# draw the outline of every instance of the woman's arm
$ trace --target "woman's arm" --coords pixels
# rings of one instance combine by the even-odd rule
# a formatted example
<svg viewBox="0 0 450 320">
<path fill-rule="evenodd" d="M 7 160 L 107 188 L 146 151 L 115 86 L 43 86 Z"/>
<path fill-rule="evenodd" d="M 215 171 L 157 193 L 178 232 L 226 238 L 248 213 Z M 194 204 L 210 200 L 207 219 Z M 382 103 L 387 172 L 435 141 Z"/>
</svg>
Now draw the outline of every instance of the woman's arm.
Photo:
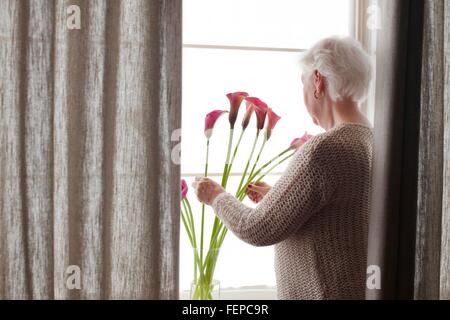
<svg viewBox="0 0 450 320">
<path fill-rule="evenodd" d="M 323 207 L 327 200 L 330 188 L 326 179 L 326 173 L 316 160 L 312 152 L 303 152 L 299 150 L 293 157 L 284 173 L 255 209 L 243 204 L 232 195 L 226 192 L 219 194 L 211 204 L 215 211 L 226 227 L 244 241 L 256 246 L 266 246 L 275 244 L 287 238 L 302 226 L 312 215 Z"/>
</svg>

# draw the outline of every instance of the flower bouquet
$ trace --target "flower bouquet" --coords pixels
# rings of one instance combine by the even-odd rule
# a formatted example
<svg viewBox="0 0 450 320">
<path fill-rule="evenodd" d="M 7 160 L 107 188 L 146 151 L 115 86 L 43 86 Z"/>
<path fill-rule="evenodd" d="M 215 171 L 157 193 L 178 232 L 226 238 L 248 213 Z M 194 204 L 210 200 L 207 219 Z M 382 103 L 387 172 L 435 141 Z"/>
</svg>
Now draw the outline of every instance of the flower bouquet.
<svg viewBox="0 0 450 320">
<path fill-rule="evenodd" d="M 256 114 L 256 131 L 252 147 L 237 189 L 234 194 L 239 201 L 243 201 L 247 194 L 247 188 L 249 184 L 258 182 L 279 165 L 291 157 L 302 144 L 312 137 L 306 133 L 300 138 L 294 139 L 288 147 L 280 152 L 269 161 L 258 167 L 258 162 L 266 144 L 270 139 L 272 132 L 280 117 L 259 98 L 251 97 L 245 92 L 237 92 L 227 94 L 230 104 L 230 110 L 214 110 L 206 115 L 204 132 L 206 137 L 206 156 L 204 176 L 208 177 L 208 162 L 210 143 L 215 123 L 223 115 L 227 113 L 230 126 L 228 140 L 227 152 L 221 180 L 222 187 L 226 190 L 228 179 L 241 142 L 253 114 Z M 187 197 L 188 187 L 184 178 L 181 182 L 181 219 L 193 250 L 194 266 L 194 278 L 190 298 L 194 300 L 208 300 L 213 299 L 214 282 L 213 277 L 218 255 L 228 230 L 216 216 L 212 226 L 208 247 L 205 249 L 205 205 L 201 204 L 201 217 L 194 216 L 190 203 Z M 233 149 L 235 125 L 240 107 L 244 100 L 246 104 L 246 109 L 243 116 L 240 134 Z M 259 150 L 253 161 L 255 149 L 262 135 L 262 140 Z M 200 230 L 197 232 L 195 218 L 200 218 Z M 264 129 L 264 134 L 260 133 Z"/>
</svg>

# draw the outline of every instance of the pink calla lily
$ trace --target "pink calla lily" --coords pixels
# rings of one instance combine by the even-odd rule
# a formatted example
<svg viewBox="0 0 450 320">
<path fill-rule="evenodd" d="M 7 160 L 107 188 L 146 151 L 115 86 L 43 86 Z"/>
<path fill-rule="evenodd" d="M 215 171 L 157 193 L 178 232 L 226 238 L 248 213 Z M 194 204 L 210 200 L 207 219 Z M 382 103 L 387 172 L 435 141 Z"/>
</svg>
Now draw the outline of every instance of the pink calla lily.
<svg viewBox="0 0 450 320">
<path fill-rule="evenodd" d="M 268 123 L 266 131 L 266 138 L 267 140 L 270 138 L 272 131 L 274 128 L 276 124 L 281 118 L 281 117 L 276 114 L 270 107 L 267 111 Z"/>
<path fill-rule="evenodd" d="M 204 132 L 207 139 L 208 139 L 211 137 L 213 130 L 215 124 L 217 120 L 220 116 L 229 111 L 221 110 L 214 110 L 206 115 L 205 120 L 205 127 Z"/>
<path fill-rule="evenodd" d="M 184 199 L 185 199 L 188 191 L 188 187 L 186 182 L 183 178 L 181 181 L 181 198 Z"/>
<path fill-rule="evenodd" d="M 257 129 L 263 129 L 267 112 L 268 107 L 267 104 L 262 101 L 258 98 L 254 97 L 247 97 L 246 100 L 252 104 L 257 117 Z"/>
<path fill-rule="evenodd" d="M 254 108 L 251 102 L 246 101 L 246 111 L 243 118 L 242 125 L 243 130 L 245 130 L 247 127 L 251 118 L 251 114 L 252 115 L 254 111 Z"/>
<path fill-rule="evenodd" d="M 306 131 L 305 133 L 302 137 L 298 138 L 295 138 L 291 143 L 290 147 L 292 150 L 296 150 L 305 143 L 309 140 L 315 136 L 308 134 Z"/>
<path fill-rule="evenodd" d="M 229 93 L 226 95 L 230 102 L 230 107 L 229 120 L 231 128 L 233 129 L 235 124 L 240 106 L 244 98 L 248 97 L 248 93 L 244 92 L 236 92 L 232 93 Z"/>
</svg>

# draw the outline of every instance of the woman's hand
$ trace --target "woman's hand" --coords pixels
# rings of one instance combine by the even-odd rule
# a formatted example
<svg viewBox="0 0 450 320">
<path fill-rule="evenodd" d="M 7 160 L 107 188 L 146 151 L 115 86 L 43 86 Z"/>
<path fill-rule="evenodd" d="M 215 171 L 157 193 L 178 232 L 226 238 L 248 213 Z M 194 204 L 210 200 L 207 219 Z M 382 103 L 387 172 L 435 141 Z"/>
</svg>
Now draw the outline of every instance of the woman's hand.
<svg viewBox="0 0 450 320">
<path fill-rule="evenodd" d="M 258 182 L 249 184 L 246 189 L 246 193 L 252 202 L 257 203 L 259 203 L 263 198 L 270 190 L 271 186 L 264 182 L 260 181 Z"/>
<path fill-rule="evenodd" d="M 221 185 L 210 179 L 205 177 L 195 177 L 195 181 L 192 184 L 195 193 L 199 201 L 208 205 L 211 205 L 216 197 L 216 196 L 225 191 Z"/>
</svg>

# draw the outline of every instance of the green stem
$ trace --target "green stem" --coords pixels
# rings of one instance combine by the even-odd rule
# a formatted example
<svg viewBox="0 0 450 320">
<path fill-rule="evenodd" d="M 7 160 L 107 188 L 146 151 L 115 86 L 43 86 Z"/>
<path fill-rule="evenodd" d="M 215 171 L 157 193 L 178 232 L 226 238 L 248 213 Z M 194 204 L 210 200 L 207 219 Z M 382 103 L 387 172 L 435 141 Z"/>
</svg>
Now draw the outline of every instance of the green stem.
<svg viewBox="0 0 450 320">
<path fill-rule="evenodd" d="M 232 143 L 233 139 L 234 129 L 231 128 L 229 134 L 228 145 L 227 150 L 227 154 L 224 169 L 222 177 L 222 181 L 221 184 L 223 188 L 226 188 L 227 178 L 228 169 L 231 151 Z"/>
<path fill-rule="evenodd" d="M 259 152 L 256 159 L 251 171 L 249 175 L 249 180 L 252 175 L 255 169 L 261 155 L 267 141 L 267 140 L 265 137 L 264 139 Z"/>
<path fill-rule="evenodd" d="M 194 282 L 201 281 L 203 281 L 204 277 L 204 275 L 202 271 L 203 268 L 197 250 L 198 249 L 193 247 L 194 253 Z M 198 281 L 197 277 L 197 271 L 199 272 L 200 278 Z"/>
<path fill-rule="evenodd" d="M 219 244 L 222 245 L 223 242 L 226 235 L 228 231 L 228 229 L 224 229 L 221 236 L 220 236 L 219 240 Z"/>
<path fill-rule="evenodd" d="M 276 156 L 267 162 L 262 166 L 255 172 L 251 175 L 249 177 L 247 181 L 244 185 L 238 192 L 237 196 L 240 196 L 241 193 L 245 191 L 249 183 L 263 170 L 273 162 L 288 152 L 292 150 L 291 148 L 287 148 Z"/>
<path fill-rule="evenodd" d="M 281 164 L 288 159 L 293 156 L 295 152 L 288 155 L 282 159 L 277 163 L 271 167 L 263 174 L 255 181 L 258 182 L 268 174 L 279 165 Z"/>
<path fill-rule="evenodd" d="M 243 135 L 245 131 L 245 129 L 242 130 L 237 143 L 235 147 L 231 161 L 228 168 L 227 175 L 227 183 L 231 170 L 232 166 L 234 162 L 238 149 L 242 139 Z"/>
<path fill-rule="evenodd" d="M 218 241 L 217 237 L 222 229 L 223 225 L 219 219 L 215 217 L 213 228 L 211 235 L 210 247 L 212 249 L 213 245 L 217 245 L 220 241 Z M 238 142 L 234 150 L 232 159 L 230 164 L 227 169 L 227 161 L 225 165 L 227 172 L 222 176 L 226 177 L 224 182 L 224 178 L 222 180 L 222 187 L 226 186 L 231 169 L 232 164 L 234 161 L 239 146 L 243 135 L 245 131 L 244 129 L 239 136 Z M 248 169 L 251 159 L 253 155 L 254 151 L 259 135 L 260 130 L 258 130 L 255 139 L 250 156 L 243 174 L 240 184 L 241 185 Z M 221 247 L 220 246 L 214 246 L 215 247 Z M 227 154 L 227 159 L 229 158 Z"/>
<path fill-rule="evenodd" d="M 195 236 L 195 230 L 193 221 L 193 217 L 192 217 L 188 208 L 183 198 L 182 202 L 183 206 L 181 209 L 181 215 L 184 226 L 192 247 L 194 248 L 196 247 Z M 199 259 L 194 256 L 194 280 L 196 283 L 197 279 L 197 270 L 199 262 Z"/>
<path fill-rule="evenodd" d="M 202 203 L 202 209 L 201 228 L 200 247 L 200 260 L 203 264 L 203 252 L 204 234 L 204 225 L 205 209 L 205 205 L 206 204 Z M 208 173 L 209 150 L 209 139 L 207 139 L 206 154 L 205 169 L 204 176 L 207 177 Z"/>
<path fill-rule="evenodd" d="M 196 242 L 195 227 L 194 220 L 191 208 L 187 205 L 188 203 L 188 199 L 186 198 L 182 200 L 182 203 L 186 213 L 187 213 L 187 218 L 189 225 L 190 223 L 190 228 L 194 246 L 196 247 Z"/>
<path fill-rule="evenodd" d="M 189 202 L 187 198 L 186 198 L 182 200 L 185 211 L 186 212 L 187 212 L 190 217 L 190 219 L 188 219 L 190 223 L 192 238 L 192 245 L 194 249 L 195 259 L 197 265 L 195 269 L 196 270 L 197 270 L 197 266 L 200 271 L 203 269 L 202 262 L 198 256 L 195 230 L 194 217 L 193 219 L 192 209 Z M 194 278 L 196 282 L 197 280 L 197 275 L 195 270 L 194 274 Z M 200 277 L 202 280 L 203 276 L 202 273 L 200 273 Z"/>
<path fill-rule="evenodd" d="M 277 163 L 271 167 L 254 182 L 255 183 L 260 181 L 268 174 L 279 165 L 281 164 L 292 156 L 295 152 L 292 153 L 282 159 Z M 237 198 L 241 201 L 244 199 L 246 194 L 245 193 L 244 188 Z"/>
<path fill-rule="evenodd" d="M 272 158 L 272 159 L 267 162 L 256 171 L 251 177 L 252 179 L 257 175 L 265 168 L 269 165 L 276 160 L 281 157 L 292 149 L 290 147 L 281 152 L 276 156 Z"/>
<path fill-rule="evenodd" d="M 192 235 L 190 229 L 186 220 L 185 213 L 183 212 L 183 208 L 181 208 L 181 216 L 184 227 L 189 239 L 192 246 L 193 246 L 193 240 Z"/>
<path fill-rule="evenodd" d="M 247 171 L 250 163 L 253 156 L 254 151 L 256 146 L 257 141 L 259 136 L 260 130 L 258 129 L 255 137 L 253 145 L 251 151 L 250 155 L 243 173 L 237 190 L 239 191 L 241 188 L 243 182 L 246 176 Z"/>
<path fill-rule="evenodd" d="M 228 143 L 226 159 L 222 176 L 222 180 L 221 185 L 225 190 L 226 188 L 229 170 L 228 172 L 228 164 L 230 159 L 231 149 L 233 139 L 234 129 L 230 128 Z M 217 229 L 221 226 L 221 222 L 217 216 L 215 216 L 212 230 L 211 235 L 210 244 L 210 248 L 214 241 L 214 237 L 216 236 Z"/>
</svg>

